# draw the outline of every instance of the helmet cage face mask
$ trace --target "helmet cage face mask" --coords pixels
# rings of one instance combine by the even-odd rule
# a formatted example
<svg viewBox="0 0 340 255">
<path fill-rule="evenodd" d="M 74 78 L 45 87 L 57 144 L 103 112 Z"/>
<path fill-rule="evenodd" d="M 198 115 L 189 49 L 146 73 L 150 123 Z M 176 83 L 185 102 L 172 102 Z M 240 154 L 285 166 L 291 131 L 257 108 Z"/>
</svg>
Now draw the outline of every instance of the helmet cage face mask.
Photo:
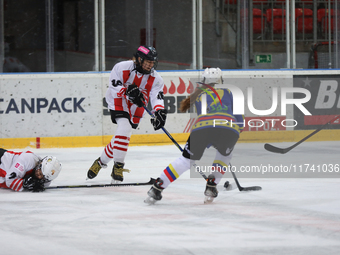
<svg viewBox="0 0 340 255">
<path fill-rule="evenodd" d="M 37 177 L 37 172 L 40 172 L 41 176 L 42 174 L 42 178 L 41 180 L 45 181 L 43 182 L 48 182 L 48 181 L 43 174 L 42 169 L 42 160 L 40 160 L 37 165 L 34 169 L 34 175 L 37 179 L 38 175 Z"/>
<path fill-rule="evenodd" d="M 157 53 L 155 48 L 150 46 L 140 46 L 137 50 L 136 55 L 135 53 L 136 63 L 136 70 L 141 73 L 144 74 L 149 74 L 154 70 L 156 70 L 158 63 Z M 150 71 L 142 68 L 144 61 L 145 60 L 153 61 L 154 64 Z M 140 57 L 140 61 L 139 59 Z"/>
</svg>

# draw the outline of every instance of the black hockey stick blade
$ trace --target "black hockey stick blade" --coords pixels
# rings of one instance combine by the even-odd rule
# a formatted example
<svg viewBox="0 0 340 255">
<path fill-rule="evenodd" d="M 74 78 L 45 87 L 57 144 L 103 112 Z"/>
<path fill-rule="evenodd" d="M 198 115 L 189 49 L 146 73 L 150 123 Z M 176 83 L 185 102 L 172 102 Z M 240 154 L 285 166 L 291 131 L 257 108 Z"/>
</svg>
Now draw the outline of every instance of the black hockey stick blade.
<svg viewBox="0 0 340 255">
<path fill-rule="evenodd" d="M 295 147 L 296 146 L 292 147 L 293 146 L 286 148 L 280 148 L 267 143 L 264 146 L 264 148 L 268 151 L 275 153 L 285 154 L 286 153 Z"/>
<path fill-rule="evenodd" d="M 251 186 L 249 187 L 239 187 L 240 191 L 257 191 L 262 190 L 262 187 L 258 186 Z"/>
<path fill-rule="evenodd" d="M 338 114 L 337 116 L 329 121 L 325 124 L 320 127 L 305 137 L 291 146 L 287 148 L 280 148 L 267 143 L 264 146 L 265 149 L 271 152 L 276 153 L 284 154 L 288 152 L 299 145 L 300 144 L 323 129 L 331 123 L 340 117 Z"/>
<path fill-rule="evenodd" d="M 240 192 L 241 191 L 257 191 L 262 190 L 262 187 L 258 186 L 255 186 L 243 187 L 239 184 L 238 179 L 237 179 L 235 174 L 232 170 L 231 172 L 232 174 L 236 184 Z"/>
<path fill-rule="evenodd" d="M 110 184 L 103 184 L 85 185 L 74 185 L 56 186 L 46 187 L 46 189 L 58 189 L 75 188 L 87 188 L 106 187 L 112 187 L 131 186 L 139 186 L 148 185 L 152 185 L 155 183 L 156 179 L 152 178 L 151 177 L 149 182 L 139 183 L 128 183 Z"/>
<path fill-rule="evenodd" d="M 313 132 L 296 143 L 291 146 L 287 148 L 282 148 L 276 147 L 270 144 L 266 143 L 264 146 L 265 149 L 271 152 L 276 153 L 284 154 L 288 152 L 299 145 L 300 144 L 315 134 L 321 130 L 326 126 L 324 124 L 323 126 Z M 328 123 L 327 124 L 328 126 Z"/>
</svg>

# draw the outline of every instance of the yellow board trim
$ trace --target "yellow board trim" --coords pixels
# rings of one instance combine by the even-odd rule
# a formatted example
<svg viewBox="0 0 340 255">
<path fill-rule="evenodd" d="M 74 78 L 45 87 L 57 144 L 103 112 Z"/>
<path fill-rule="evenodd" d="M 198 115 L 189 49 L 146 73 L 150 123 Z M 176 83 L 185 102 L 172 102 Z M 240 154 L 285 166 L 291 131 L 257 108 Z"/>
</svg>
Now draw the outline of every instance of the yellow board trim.
<svg viewBox="0 0 340 255">
<path fill-rule="evenodd" d="M 51 137 L 29 138 L 0 138 L 0 148 L 10 149 L 33 148 L 64 148 L 87 147 L 102 147 L 107 145 L 111 140 L 113 136 L 81 136 L 77 137 Z M 245 143 L 296 142 L 313 132 L 313 130 L 300 130 L 298 131 L 260 131 L 242 132 L 240 136 L 239 142 Z M 140 146 L 147 145 L 151 146 L 156 145 L 164 145 L 173 144 L 172 142 L 166 134 L 158 134 L 138 135 L 136 134 L 131 136 L 130 145 L 133 146 Z M 340 141 L 340 130 L 323 130 L 306 140 L 309 141 Z M 189 133 L 176 133 L 170 135 L 180 144 L 184 145 L 189 136 Z"/>
</svg>

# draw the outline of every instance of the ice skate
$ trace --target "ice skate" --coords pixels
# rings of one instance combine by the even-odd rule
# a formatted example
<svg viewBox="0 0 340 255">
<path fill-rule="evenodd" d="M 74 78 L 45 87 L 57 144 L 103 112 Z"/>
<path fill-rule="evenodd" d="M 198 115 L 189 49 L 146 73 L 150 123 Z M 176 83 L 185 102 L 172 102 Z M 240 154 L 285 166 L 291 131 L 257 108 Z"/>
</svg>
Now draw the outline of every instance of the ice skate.
<svg viewBox="0 0 340 255">
<path fill-rule="evenodd" d="M 215 178 L 212 174 L 208 176 L 206 187 L 204 194 L 205 196 L 204 203 L 212 203 L 215 197 L 216 198 L 218 196 L 218 192 L 216 186 L 218 185 L 214 182 L 215 180 Z"/>
<path fill-rule="evenodd" d="M 124 163 L 115 162 L 112 171 L 111 176 L 112 178 L 111 183 L 114 184 L 118 184 L 122 182 L 124 178 L 123 177 L 123 172 L 130 172 L 130 170 L 122 168 L 124 167 Z"/>
<path fill-rule="evenodd" d="M 162 199 L 162 194 L 161 194 L 164 189 L 160 186 L 163 184 L 163 180 L 159 178 L 158 177 L 156 181 L 154 184 L 148 192 L 147 191 L 148 196 L 144 201 L 144 202 L 149 204 L 153 204 Z"/>
<path fill-rule="evenodd" d="M 108 165 L 104 164 L 100 161 L 100 157 L 97 159 L 96 159 L 88 171 L 87 175 L 87 179 L 91 179 L 95 178 L 98 174 L 101 168 L 106 168 L 107 166 Z"/>
</svg>

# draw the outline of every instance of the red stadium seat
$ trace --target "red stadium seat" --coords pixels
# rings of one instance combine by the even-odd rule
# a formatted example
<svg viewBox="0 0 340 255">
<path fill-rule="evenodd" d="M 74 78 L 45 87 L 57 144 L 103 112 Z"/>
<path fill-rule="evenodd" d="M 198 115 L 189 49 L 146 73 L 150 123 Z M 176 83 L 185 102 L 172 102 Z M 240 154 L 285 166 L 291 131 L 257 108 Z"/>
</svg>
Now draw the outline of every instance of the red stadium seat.
<svg viewBox="0 0 340 255">
<path fill-rule="evenodd" d="M 264 33 L 265 27 L 265 17 L 266 15 L 262 13 L 263 12 L 259 9 L 255 8 L 253 10 L 253 33 L 255 34 L 259 34 Z"/>
<path fill-rule="evenodd" d="M 266 14 L 267 21 L 270 28 L 272 28 L 272 32 L 275 34 L 281 34 L 285 32 L 286 28 L 286 17 L 285 19 L 286 13 L 286 11 L 287 10 L 274 8 L 275 9 L 267 9 Z"/>
<path fill-rule="evenodd" d="M 317 13 L 317 20 L 322 33 L 328 32 L 329 26 L 329 9 L 319 9 Z M 336 10 L 332 9 L 330 11 L 331 25 L 330 30 L 331 28 L 331 32 L 334 32 L 335 22 L 334 23 L 336 13 L 339 18 L 340 16 L 340 10 Z"/>
<path fill-rule="evenodd" d="M 313 11 L 310 9 L 295 8 L 295 14 L 297 30 L 298 33 L 313 33 Z"/>
</svg>

